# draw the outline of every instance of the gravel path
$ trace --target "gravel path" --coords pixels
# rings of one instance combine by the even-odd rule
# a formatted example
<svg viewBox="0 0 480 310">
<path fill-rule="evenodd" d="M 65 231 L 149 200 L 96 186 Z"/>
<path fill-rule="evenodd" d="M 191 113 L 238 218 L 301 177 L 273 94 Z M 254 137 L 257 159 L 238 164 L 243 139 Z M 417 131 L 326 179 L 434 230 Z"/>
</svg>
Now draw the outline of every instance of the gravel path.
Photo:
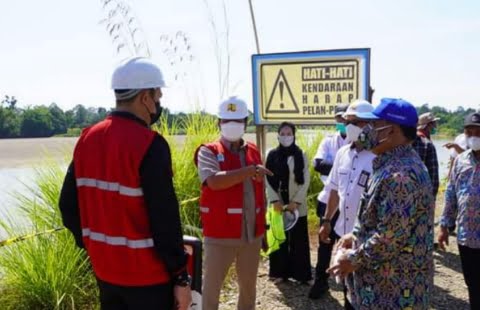
<svg viewBox="0 0 480 310">
<path fill-rule="evenodd" d="M 310 286 L 288 281 L 290 282 L 275 284 L 268 280 L 268 260 L 261 261 L 257 286 L 257 309 L 262 310 L 285 310 L 289 309 L 296 310 L 330 310 L 343 309 L 343 294 L 340 287 L 331 279 L 330 284 L 331 289 L 329 294 L 322 299 L 314 301 L 307 298 Z M 456 238 L 451 236 L 450 245 L 447 252 L 439 251 L 434 252 L 435 264 L 435 269 L 434 288 L 431 309 L 458 310 L 469 310 L 467 289 L 463 279 L 457 245 L 454 239 Z M 220 309 L 224 310 L 236 310 L 237 291 L 234 279 L 232 278 L 233 282 L 228 285 L 222 296 L 222 304 Z M 316 263 L 316 243 L 312 237 L 311 240 L 311 250 L 312 263 Z"/>
</svg>

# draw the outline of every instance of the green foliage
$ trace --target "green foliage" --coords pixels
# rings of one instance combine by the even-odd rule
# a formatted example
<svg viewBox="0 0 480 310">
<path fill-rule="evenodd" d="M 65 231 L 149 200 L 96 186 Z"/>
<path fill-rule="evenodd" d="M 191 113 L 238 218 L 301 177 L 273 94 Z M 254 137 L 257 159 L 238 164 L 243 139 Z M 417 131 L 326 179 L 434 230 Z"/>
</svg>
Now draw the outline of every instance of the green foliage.
<svg viewBox="0 0 480 310">
<path fill-rule="evenodd" d="M 87 309 L 92 308 L 92 301 L 96 300 L 97 291 L 95 280 L 90 269 L 87 257 L 84 251 L 77 248 L 71 234 L 65 230 L 56 233 L 42 235 L 4 247 L 0 249 L 0 303 L 3 309 Z M 34 193 L 33 197 L 25 195 L 16 195 L 19 213 L 17 217 L 22 219 L 21 225 L 7 219 L 0 219 L 0 225 L 12 236 L 34 232 L 40 232 L 61 226 L 61 218 L 57 207 L 60 189 L 64 172 L 58 165 L 48 165 L 44 169 L 38 170 L 35 179 L 37 188 L 29 188 L 29 193 Z"/>
<path fill-rule="evenodd" d="M 47 137 L 53 135 L 53 125 L 52 116 L 48 108 L 44 106 L 36 106 L 38 107 L 31 108 L 24 111 L 23 116 L 23 120 L 21 126 L 21 133 L 22 137 Z"/>
<path fill-rule="evenodd" d="M 79 137 L 81 135 L 82 129 L 80 128 L 68 128 L 66 133 L 57 135 L 55 136 L 59 137 Z"/>
<path fill-rule="evenodd" d="M 38 106 L 29 107 L 25 109 L 16 108 L 17 100 L 13 97 L 6 96 L 2 101 L 0 107 L 0 138 L 35 137 L 48 137 L 53 135 L 62 136 L 77 136 L 81 133 L 81 129 L 96 123 L 104 119 L 107 116 L 108 110 L 102 107 L 98 108 L 87 108 L 82 105 L 77 105 L 72 109 L 65 112 L 54 103 L 47 107 L 42 105 Z"/>
<path fill-rule="evenodd" d="M 62 109 L 61 109 L 54 103 L 52 103 L 49 107 L 49 111 L 51 116 L 53 129 L 53 133 L 51 133 L 55 135 L 67 133 L 67 123 L 65 114 Z"/>
<path fill-rule="evenodd" d="M 163 114 L 159 124 L 155 127 L 169 143 L 171 150 L 174 178 L 174 184 L 178 199 L 181 203 L 181 216 L 184 227 L 184 233 L 200 236 L 201 232 L 198 228 L 200 224 L 198 208 L 198 198 L 200 195 L 200 183 L 194 161 L 194 155 L 196 150 L 201 144 L 213 141 L 218 139 L 219 135 L 217 123 L 217 119 L 212 116 L 199 112 L 190 114 L 179 121 L 174 119 L 168 126 L 168 114 Z M 180 142 L 178 134 L 181 130 L 186 136 L 182 136 Z"/>
<path fill-rule="evenodd" d="M 314 167 L 311 163 L 323 138 L 323 136 L 319 130 L 310 130 L 308 134 L 297 134 L 296 137 L 297 142 L 300 148 L 306 152 L 307 158 L 309 162 L 310 182 L 307 198 L 307 202 L 309 211 L 309 222 L 313 221 L 317 222 L 316 212 L 317 204 L 317 197 L 319 193 L 323 188 L 323 184 L 320 178 L 320 174 L 314 170 Z"/>
<path fill-rule="evenodd" d="M 14 138 L 20 136 L 20 123 L 21 125 L 20 117 L 14 110 L 0 106 L 0 138 Z"/>
</svg>

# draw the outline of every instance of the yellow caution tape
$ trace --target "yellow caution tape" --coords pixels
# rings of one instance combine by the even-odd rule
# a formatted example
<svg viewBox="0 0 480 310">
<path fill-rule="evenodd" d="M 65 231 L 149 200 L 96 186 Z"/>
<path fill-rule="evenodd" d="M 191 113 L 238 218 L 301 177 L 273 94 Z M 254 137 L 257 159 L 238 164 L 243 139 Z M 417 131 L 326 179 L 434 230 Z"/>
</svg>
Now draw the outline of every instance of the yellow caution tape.
<svg viewBox="0 0 480 310">
<path fill-rule="evenodd" d="M 53 233 L 64 229 L 64 227 L 58 227 L 60 228 L 56 228 L 43 231 L 34 233 L 27 234 L 22 236 L 12 238 L 2 241 L 0 241 L 0 247 L 1 247 L 32 238 L 40 235 Z"/>
</svg>

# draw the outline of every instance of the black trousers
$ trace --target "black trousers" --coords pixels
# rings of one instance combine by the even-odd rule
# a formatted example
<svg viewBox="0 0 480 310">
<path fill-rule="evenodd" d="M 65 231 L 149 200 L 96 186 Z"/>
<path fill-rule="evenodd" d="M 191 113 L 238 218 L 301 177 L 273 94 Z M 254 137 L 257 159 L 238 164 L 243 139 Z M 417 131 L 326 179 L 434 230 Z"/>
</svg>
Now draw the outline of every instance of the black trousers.
<svg viewBox="0 0 480 310">
<path fill-rule="evenodd" d="M 329 275 L 326 271 L 329 267 L 332 254 L 332 250 L 335 243 L 340 237 L 334 232 L 334 228 L 340 212 L 337 211 L 331 221 L 331 227 L 332 227 L 330 235 L 331 243 L 324 243 L 319 240 L 318 254 L 317 263 L 315 271 L 315 280 L 328 280 Z M 318 201 L 317 213 L 320 217 L 324 216 L 326 209 L 326 204 Z"/>
<path fill-rule="evenodd" d="M 331 243 L 324 243 L 319 240 L 318 256 L 317 260 L 317 264 L 315 272 L 315 281 L 328 281 L 329 274 L 325 271 L 329 268 L 332 254 L 333 247 L 336 242 L 340 237 L 335 233 L 334 228 L 339 215 L 338 209 L 331 221 L 331 230 L 329 238 L 331 239 Z M 318 201 L 317 210 L 317 214 L 320 217 L 324 217 L 326 210 L 326 204 Z M 347 290 L 344 286 L 344 301 L 345 299 L 344 309 L 349 310 L 355 310 L 347 298 Z"/>
<path fill-rule="evenodd" d="M 286 232 L 286 241 L 280 245 L 280 249 L 270 254 L 269 259 L 270 266 L 269 273 L 269 277 L 282 278 L 287 279 L 292 278 L 300 282 L 306 282 L 312 280 L 308 229 L 307 216 L 299 217 L 297 222 L 292 229 Z"/>
<path fill-rule="evenodd" d="M 480 309 L 480 269 L 478 266 L 480 259 L 480 249 L 475 249 L 460 245 L 459 246 L 459 250 L 460 256 L 465 282 L 467 286 L 469 294 L 470 307 L 472 310 L 476 310 Z"/>
<path fill-rule="evenodd" d="M 101 310 L 135 310 L 140 309 L 144 310 L 163 309 L 169 310 L 174 308 L 174 302 L 173 287 L 172 283 L 138 287 L 129 287 L 114 285 L 103 281 L 97 278 L 100 295 Z"/>
</svg>

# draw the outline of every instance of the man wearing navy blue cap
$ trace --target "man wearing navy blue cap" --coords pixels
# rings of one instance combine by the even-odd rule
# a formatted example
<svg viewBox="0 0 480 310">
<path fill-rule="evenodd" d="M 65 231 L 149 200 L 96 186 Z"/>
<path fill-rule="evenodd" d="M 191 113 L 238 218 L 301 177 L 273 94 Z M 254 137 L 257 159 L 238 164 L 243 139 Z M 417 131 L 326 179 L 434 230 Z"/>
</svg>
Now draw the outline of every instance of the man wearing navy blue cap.
<svg viewBox="0 0 480 310">
<path fill-rule="evenodd" d="M 346 249 L 345 253 L 329 271 L 342 277 L 349 275 L 346 282 L 349 289 L 348 297 L 355 309 L 428 309 L 433 282 L 433 232 L 434 202 L 428 170 L 410 144 L 415 137 L 418 118 L 415 108 L 409 103 L 401 99 L 384 98 L 373 112 L 359 115 L 362 119 L 369 119 L 373 122 L 364 128 L 358 142 L 363 143 L 364 147 L 377 155 L 373 162 L 373 172 L 360 205 L 359 220 L 352 233 L 343 237 L 339 243 L 340 247 Z"/>
</svg>

